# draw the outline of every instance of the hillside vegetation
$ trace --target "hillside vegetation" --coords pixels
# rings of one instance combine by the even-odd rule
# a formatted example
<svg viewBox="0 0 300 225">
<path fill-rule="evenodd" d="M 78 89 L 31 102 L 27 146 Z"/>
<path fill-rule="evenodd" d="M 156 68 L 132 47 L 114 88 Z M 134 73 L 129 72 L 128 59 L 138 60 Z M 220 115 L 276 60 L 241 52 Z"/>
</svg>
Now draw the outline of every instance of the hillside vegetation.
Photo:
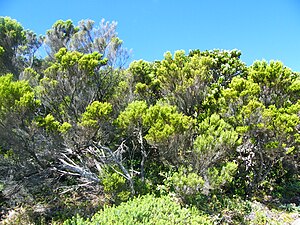
<svg viewBox="0 0 300 225">
<path fill-rule="evenodd" d="M 58 21 L 42 36 L 38 37 L 33 31 L 25 30 L 19 22 L 8 17 L 0 17 L 0 217 L 3 224 L 229 224 L 290 224 L 300 216 L 300 182 L 299 178 L 300 148 L 300 74 L 288 68 L 278 61 L 257 61 L 248 67 L 240 58 L 241 52 L 237 50 L 192 50 L 188 53 L 180 50 L 174 53 L 166 52 L 163 60 L 151 62 L 142 60 L 129 62 L 129 53 L 116 33 L 116 23 L 103 21 L 98 24 L 90 20 L 82 20 L 77 26 L 71 21 Z M 37 56 L 43 48 L 45 57 Z"/>
</svg>

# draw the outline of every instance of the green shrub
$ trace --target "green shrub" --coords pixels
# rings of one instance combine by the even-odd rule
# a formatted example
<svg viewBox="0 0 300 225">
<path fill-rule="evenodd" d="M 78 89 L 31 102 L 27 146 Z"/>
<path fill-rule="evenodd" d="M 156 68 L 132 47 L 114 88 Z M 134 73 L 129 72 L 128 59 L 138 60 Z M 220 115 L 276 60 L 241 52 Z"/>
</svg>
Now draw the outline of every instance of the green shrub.
<svg viewBox="0 0 300 225">
<path fill-rule="evenodd" d="M 180 206 L 174 199 L 169 196 L 155 197 L 151 195 L 146 195 L 141 197 L 135 198 L 125 203 L 122 203 L 118 206 L 110 207 L 106 207 L 102 210 L 97 213 L 89 220 L 84 220 L 78 216 L 68 220 L 64 222 L 64 225 L 75 225 L 88 224 L 92 225 L 101 224 L 129 224 L 145 224 L 143 225 L 152 224 L 165 224 L 163 225 L 174 224 L 213 224 L 207 216 L 201 215 L 199 211 L 195 208 L 185 208 Z"/>
<path fill-rule="evenodd" d="M 129 198 L 131 193 L 128 190 L 127 184 L 125 178 L 119 174 L 115 172 L 112 173 L 108 172 L 109 173 L 105 174 L 102 180 L 102 181 L 104 188 L 105 193 L 107 198 L 111 199 L 114 203 L 118 204 L 123 201 L 127 201 Z"/>
<path fill-rule="evenodd" d="M 203 178 L 197 174 L 193 172 L 191 168 L 187 169 L 183 167 L 180 167 L 178 171 L 179 172 L 168 173 L 164 174 L 165 178 L 164 183 L 163 185 L 159 185 L 158 188 L 162 194 L 175 193 L 177 197 L 179 197 L 186 203 L 192 203 L 193 200 L 195 196 L 201 193 L 204 182 Z"/>
<path fill-rule="evenodd" d="M 210 185 L 212 189 L 216 189 L 220 191 L 222 191 L 223 186 L 226 184 L 231 183 L 237 170 L 238 166 L 235 162 L 226 162 L 225 165 L 220 168 L 213 167 L 208 169 L 208 174 Z"/>
<path fill-rule="evenodd" d="M 248 220 L 247 216 L 248 216 L 252 209 L 249 201 L 245 201 L 237 196 L 229 197 L 223 194 L 215 195 L 208 195 L 200 194 L 195 196 L 193 202 L 193 206 L 197 207 L 200 211 L 211 216 L 216 224 L 247 224 Z"/>
<path fill-rule="evenodd" d="M 286 182 L 281 185 L 277 185 L 275 188 L 275 189 L 272 194 L 274 195 L 278 195 L 275 197 L 279 197 L 282 200 L 289 201 L 294 198 L 298 198 L 296 197 L 300 196 L 300 181 L 295 179 L 296 180 L 291 180 Z"/>
</svg>

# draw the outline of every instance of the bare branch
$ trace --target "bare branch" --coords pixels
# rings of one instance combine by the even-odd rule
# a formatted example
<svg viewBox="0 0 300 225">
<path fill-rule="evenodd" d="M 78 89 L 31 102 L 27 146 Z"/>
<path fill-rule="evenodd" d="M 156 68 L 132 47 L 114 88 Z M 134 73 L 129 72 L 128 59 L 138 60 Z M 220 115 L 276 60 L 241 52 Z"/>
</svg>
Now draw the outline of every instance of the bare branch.
<svg viewBox="0 0 300 225">
<path fill-rule="evenodd" d="M 83 177 L 89 180 L 97 183 L 100 182 L 100 179 L 93 173 L 87 168 L 79 167 L 81 166 L 77 165 L 73 160 L 72 161 L 69 157 L 62 153 L 62 154 L 66 160 L 59 158 L 59 161 L 62 162 L 64 168 L 77 174 L 78 174 Z"/>
<path fill-rule="evenodd" d="M 122 163 L 116 156 L 110 148 L 103 146 L 99 143 L 94 143 L 94 146 L 97 148 L 102 149 L 108 153 L 112 159 L 118 166 L 120 168 L 124 175 L 123 176 L 128 180 L 131 190 L 131 194 L 133 195 L 135 193 L 133 181 L 129 173 L 125 167 L 124 167 Z M 123 151 L 124 143 L 123 141 L 118 148 L 118 150 L 122 152 Z"/>
</svg>

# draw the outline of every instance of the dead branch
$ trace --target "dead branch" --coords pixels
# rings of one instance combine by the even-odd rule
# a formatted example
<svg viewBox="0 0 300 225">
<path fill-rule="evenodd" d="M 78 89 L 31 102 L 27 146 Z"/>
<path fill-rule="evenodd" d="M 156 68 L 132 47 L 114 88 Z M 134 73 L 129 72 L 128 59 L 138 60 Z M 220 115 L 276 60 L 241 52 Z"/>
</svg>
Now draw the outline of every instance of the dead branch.
<svg viewBox="0 0 300 225">
<path fill-rule="evenodd" d="M 114 162 L 116 163 L 123 173 L 124 179 L 125 177 L 128 181 L 130 186 L 132 196 L 135 192 L 134 188 L 134 184 L 132 178 L 127 170 L 123 165 L 121 161 L 122 160 L 119 160 L 111 149 L 107 147 L 103 146 L 99 143 L 94 143 L 95 148 L 101 149 L 107 152 Z M 123 152 L 124 150 L 124 142 L 122 142 L 118 148 L 116 152 Z"/>
</svg>

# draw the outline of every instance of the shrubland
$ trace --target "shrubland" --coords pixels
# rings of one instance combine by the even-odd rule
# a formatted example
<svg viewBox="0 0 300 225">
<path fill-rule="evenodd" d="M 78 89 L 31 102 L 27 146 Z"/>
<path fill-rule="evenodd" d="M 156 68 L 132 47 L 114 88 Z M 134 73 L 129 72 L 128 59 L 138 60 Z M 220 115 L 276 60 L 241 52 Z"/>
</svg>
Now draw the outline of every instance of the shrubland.
<svg viewBox="0 0 300 225">
<path fill-rule="evenodd" d="M 8 17 L 0 17 L 0 198 L 1 218 L 5 224 L 200 224 L 287 224 L 299 217 L 300 187 L 299 174 L 300 112 L 300 74 L 292 70 L 279 61 L 257 61 L 248 67 L 240 58 L 241 52 L 237 50 L 193 50 L 186 54 L 182 49 L 174 53 L 166 52 L 162 61 L 147 62 L 143 60 L 128 62 L 129 53 L 116 33 L 116 23 L 101 21 L 98 26 L 92 20 L 82 20 L 77 26 L 71 21 L 58 21 L 42 36 L 38 37 L 33 31 L 26 30 L 16 21 Z M 42 45 L 46 50 L 46 57 L 39 57 L 37 53 Z"/>
</svg>

